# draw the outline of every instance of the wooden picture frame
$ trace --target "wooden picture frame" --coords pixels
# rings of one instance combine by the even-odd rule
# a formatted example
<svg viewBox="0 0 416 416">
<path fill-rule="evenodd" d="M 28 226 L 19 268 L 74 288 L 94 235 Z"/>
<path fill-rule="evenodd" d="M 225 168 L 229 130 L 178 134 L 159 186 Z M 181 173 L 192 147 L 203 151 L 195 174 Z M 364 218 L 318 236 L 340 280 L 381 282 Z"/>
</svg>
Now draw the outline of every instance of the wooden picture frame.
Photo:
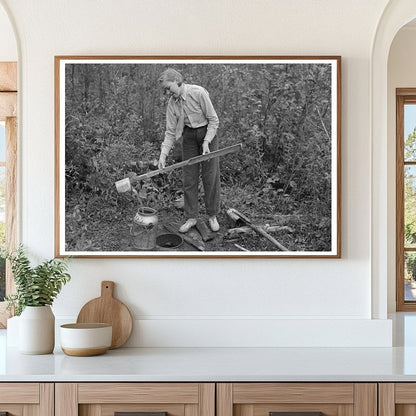
<svg viewBox="0 0 416 416">
<path fill-rule="evenodd" d="M 341 57 L 335 56 L 55 56 L 55 256 L 60 257 L 70 255 L 78 257 L 217 258 L 339 258 L 341 254 Z M 198 227 L 181 234 L 177 229 L 190 215 L 189 190 L 186 198 L 184 215 L 182 170 L 173 165 L 180 162 L 183 137 L 175 132 L 174 145 L 165 163 L 172 170 L 159 172 L 159 160 L 161 145 L 168 129 L 172 137 L 172 120 L 197 135 L 201 145 L 207 131 L 213 131 L 220 150 L 233 147 L 229 154 L 216 156 L 213 140 L 209 144 L 209 160 L 197 165 L 198 160 L 185 163 L 204 167 L 219 159 L 221 192 L 215 206 L 220 231 L 211 231 L 208 219 L 213 205 L 208 197 L 206 210 L 200 181 L 198 195 Z M 180 88 L 181 97 L 166 98 L 159 77 L 168 68 L 174 68 L 183 78 L 183 83 L 175 79 L 172 83 Z M 177 105 L 185 106 L 185 119 L 180 120 L 172 108 Z M 202 115 L 195 117 L 187 105 L 193 101 Z M 219 121 L 219 129 L 212 120 L 211 103 Z M 168 105 L 173 116 L 166 127 Z M 155 241 L 162 234 L 170 234 Z"/>
</svg>

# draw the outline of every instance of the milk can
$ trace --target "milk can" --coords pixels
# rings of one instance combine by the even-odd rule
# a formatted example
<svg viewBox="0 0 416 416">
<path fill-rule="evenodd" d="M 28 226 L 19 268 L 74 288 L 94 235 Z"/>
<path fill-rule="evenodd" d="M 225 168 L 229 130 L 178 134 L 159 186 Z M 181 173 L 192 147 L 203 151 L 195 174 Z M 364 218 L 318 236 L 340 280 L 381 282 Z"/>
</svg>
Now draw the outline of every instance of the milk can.
<svg viewBox="0 0 416 416">
<path fill-rule="evenodd" d="M 137 212 L 133 220 L 131 230 L 131 234 L 133 238 L 133 244 L 136 249 L 141 250 L 149 250 L 153 249 L 156 245 L 157 227 L 158 221 L 157 210 L 147 207 L 140 207 Z"/>
</svg>

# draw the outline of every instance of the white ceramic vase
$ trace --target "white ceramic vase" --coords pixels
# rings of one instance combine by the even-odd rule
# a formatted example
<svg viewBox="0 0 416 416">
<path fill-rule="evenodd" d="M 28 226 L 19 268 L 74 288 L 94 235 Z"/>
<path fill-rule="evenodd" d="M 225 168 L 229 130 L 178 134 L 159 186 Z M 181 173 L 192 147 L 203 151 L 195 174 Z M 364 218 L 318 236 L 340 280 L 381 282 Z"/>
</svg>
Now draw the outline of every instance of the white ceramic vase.
<svg viewBox="0 0 416 416">
<path fill-rule="evenodd" d="M 55 339 L 55 318 L 50 306 L 26 306 L 21 315 L 19 321 L 19 352 L 26 354 L 48 354 L 53 352 Z"/>
</svg>

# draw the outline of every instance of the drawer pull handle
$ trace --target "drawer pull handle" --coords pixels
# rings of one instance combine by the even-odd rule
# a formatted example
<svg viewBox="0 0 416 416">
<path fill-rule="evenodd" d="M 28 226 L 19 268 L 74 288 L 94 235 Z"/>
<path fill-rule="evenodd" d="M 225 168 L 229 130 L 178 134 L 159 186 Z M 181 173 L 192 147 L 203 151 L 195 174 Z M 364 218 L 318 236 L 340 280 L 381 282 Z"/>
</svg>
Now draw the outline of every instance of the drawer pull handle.
<svg viewBox="0 0 416 416">
<path fill-rule="evenodd" d="M 138 411 L 136 412 L 116 412 L 115 411 L 114 416 L 167 416 L 168 413 L 166 412 L 160 412 L 142 411 Z"/>
<path fill-rule="evenodd" d="M 296 411 L 290 412 L 292 411 L 286 412 L 269 412 L 269 416 L 323 416 L 322 412 L 302 412 Z"/>
</svg>

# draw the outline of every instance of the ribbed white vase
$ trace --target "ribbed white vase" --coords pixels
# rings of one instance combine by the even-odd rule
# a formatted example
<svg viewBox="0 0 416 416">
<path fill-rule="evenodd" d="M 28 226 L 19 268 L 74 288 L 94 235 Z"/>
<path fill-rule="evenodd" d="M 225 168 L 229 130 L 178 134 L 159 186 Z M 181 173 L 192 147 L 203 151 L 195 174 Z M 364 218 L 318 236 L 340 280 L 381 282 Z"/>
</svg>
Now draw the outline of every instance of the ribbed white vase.
<svg viewBox="0 0 416 416">
<path fill-rule="evenodd" d="M 55 336 L 55 318 L 50 306 L 26 306 L 21 315 L 19 321 L 19 352 L 26 354 L 48 354 L 53 352 Z"/>
</svg>

